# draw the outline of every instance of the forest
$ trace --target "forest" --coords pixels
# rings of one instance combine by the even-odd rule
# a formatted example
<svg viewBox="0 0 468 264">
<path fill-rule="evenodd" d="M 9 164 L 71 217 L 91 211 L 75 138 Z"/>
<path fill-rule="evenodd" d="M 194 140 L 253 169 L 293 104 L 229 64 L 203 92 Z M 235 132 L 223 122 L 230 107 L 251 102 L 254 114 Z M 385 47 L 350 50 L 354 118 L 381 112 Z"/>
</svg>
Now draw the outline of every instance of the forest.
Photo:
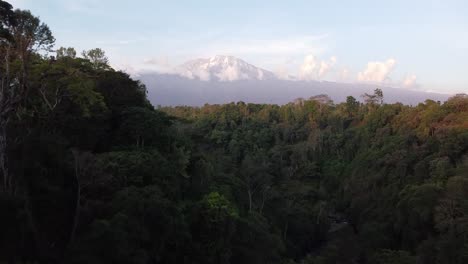
<svg viewBox="0 0 468 264">
<path fill-rule="evenodd" d="M 298 264 L 359 263 L 393 264 L 426 263 L 468 263 L 468 95 L 457 94 L 445 102 L 426 101 L 417 105 L 387 104 L 382 90 L 356 98 L 349 96 L 345 102 L 335 103 L 325 95 L 315 95 L 283 105 L 236 102 L 221 105 L 154 107 L 147 100 L 145 86 L 125 73 L 112 69 L 103 50 L 96 48 L 78 54 L 73 47 L 54 48 L 55 39 L 49 27 L 29 11 L 14 9 L 8 2 L 0 1 L 0 263 L 136 263 L 226 263 L 258 264 L 263 263 Z"/>
</svg>

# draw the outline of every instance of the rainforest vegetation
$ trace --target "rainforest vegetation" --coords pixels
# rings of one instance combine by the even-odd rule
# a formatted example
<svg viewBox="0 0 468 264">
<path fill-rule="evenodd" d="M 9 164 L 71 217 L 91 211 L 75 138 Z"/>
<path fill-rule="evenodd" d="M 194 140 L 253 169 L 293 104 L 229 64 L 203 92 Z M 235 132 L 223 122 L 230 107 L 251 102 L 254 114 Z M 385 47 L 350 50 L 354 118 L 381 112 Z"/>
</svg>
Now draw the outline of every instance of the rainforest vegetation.
<svg viewBox="0 0 468 264">
<path fill-rule="evenodd" d="M 55 39 L 49 27 L 28 11 L 15 10 L 5 0 L 0 2 L 0 263 L 204 263 L 281 263 L 288 264 L 363 263 L 468 263 L 468 95 L 456 95 L 445 102 L 426 101 L 417 105 L 386 104 L 382 89 L 358 98 L 348 97 L 346 102 L 334 103 L 325 94 L 297 100 L 285 105 L 255 104 L 240 102 L 199 107 L 153 107 L 147 99 L 145 86 L 125 73 L 111 69 L 103 49 L 85 50 L 79 57 L 73 48 L 54 48 Z"/>
</svg>

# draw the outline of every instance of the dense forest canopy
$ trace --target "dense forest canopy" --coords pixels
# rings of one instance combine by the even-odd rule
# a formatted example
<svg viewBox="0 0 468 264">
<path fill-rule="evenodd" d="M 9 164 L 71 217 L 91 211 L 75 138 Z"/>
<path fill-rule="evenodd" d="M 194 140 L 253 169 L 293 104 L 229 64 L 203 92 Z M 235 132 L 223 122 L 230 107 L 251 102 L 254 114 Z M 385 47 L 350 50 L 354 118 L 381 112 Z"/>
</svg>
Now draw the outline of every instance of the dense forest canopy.
<svg viewBox="0 0 468 264">
<path fill-rule="evenodd" d="M 382 90 L 363 95 L 363 103 L 352 97 L 336 105 L 324 94 L 282 105 L 235 103 L 197 107 L 171 107 L 155 109 L 147 100 L 145 87 L 125 73 L 111 69 L 103 49 L 83 51 L 80 57 L 72 47 L 54 49 L 54 38 L 50 29 L 29 11 L 15 9 L 8 3 L 0 0 L 0 176 L 0 263 L 318 263 L 468 263 L 468 95 L 457 95 L 442 103 L 429 100 L 416 106 L 386 103 Z"/>
</svg>

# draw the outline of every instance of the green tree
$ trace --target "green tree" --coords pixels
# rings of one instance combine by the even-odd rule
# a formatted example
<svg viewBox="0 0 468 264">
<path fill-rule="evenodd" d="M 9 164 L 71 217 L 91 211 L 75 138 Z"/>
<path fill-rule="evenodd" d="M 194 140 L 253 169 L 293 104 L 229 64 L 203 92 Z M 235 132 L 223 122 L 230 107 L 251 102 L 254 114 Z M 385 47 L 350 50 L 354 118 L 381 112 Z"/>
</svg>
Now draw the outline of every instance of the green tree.
<svg viewBox="0 0 468 264">
<path fill-rule="evenodd" d="M 99 48 L 95 48 L 87 51 L 83 51 L 82 54 L 83 58 L 89 60 L 92 66 L 95 70 L 103 70 L 110 69 L 109 64 L 108 66 L 109 61 L 103 50 Z"/>
<path fill-rule="evenodd" d="M 373 105 L 383 104 L 383 92 L 381 89 L 377 88 L 378 89 L 375 89 L 373 94 L 364 93 L 362 96 L 366 104 Z"/>
<path fill-rule="evenodd" d="M 22 106 L 27 100 L 28 92 L 30 89 L 28 82 L 31 58 L 39 50 L 49 51 L 54 44 L 55 40 L 47 25 L 43 23 L 28 11 L 23 11 L 18 9 L 11 13 L 11 7 L 8 3 L 1 1 L 1 12 L 7 15 L 2 16 L 1 25 L 1 30 L 4 37 L 0 43 L 1 47 L 0 52 L 3 59 L 0 95 L 0 168 L 3 180 L 2 183 L 2 189 L 8 191 L 12 191 L 14 183 L 11 173 L 8 169 L 8 162 L 6 154 L 8 138 L 7 135 L 7 127 L 15 114 L 21 111 Z"/>
<path fill-rule="evenodd" d="M 346 99 L 346 111 L 349 116 L 354 116 L 356 115 L 359 108 L 359 103 L 354 97 L 350 96 L 349 95 Z"/>
<path fill-rule="evenodd" d="M 65 58 L 69 58 L 74 59 L 76 56 L 76 51 L 73 47 L 69 47 L 65 48 L 66 47 L 61 47 L 57 50 L 56 51 L 56 55 L 57 59 Z"/>
</svg>

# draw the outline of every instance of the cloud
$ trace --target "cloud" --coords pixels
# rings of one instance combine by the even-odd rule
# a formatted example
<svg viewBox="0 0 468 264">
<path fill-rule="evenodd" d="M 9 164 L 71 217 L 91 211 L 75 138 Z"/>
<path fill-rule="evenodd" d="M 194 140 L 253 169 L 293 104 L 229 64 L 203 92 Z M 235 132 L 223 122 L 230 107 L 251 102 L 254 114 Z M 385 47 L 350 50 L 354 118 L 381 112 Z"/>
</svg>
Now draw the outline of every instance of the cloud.
<svg viewBox="0 0 468 264">
<path fill-rule="evenodd" d="M 328 62 L 326 61 L 321 61 L 320 66 L 320 68 L 318 74 L 318 78 L 321 78 L 326 75 L 331 68 L 335 65 L 337 60 L 335 56 L 332 56 Z"/>
<path fill-rule="evenodd" d="M 274 73 L 279 79 L 284 80 L 294 80 L 295 78 L 291 75 L 289 69 L 285 66 L 284 65 L 277 67 L 274 71 Z"/>
<path fill-rule="evenodd" d="M 195 72 L 190 72 L 182 73 L 182 75 L 187 77 L 191 79 L 195 79 L 196 77 L 200 79 L 202 81 L 208 81 L 211 79 L 211 75 L 209 71 L 204 69 L 199 69 Z"/>
<path fill-rule="evenodd" d="M 373 82 L 380 83 L 386 80 L 394 68 L 396 64 L 396 60 L 391 58 L 383 62 L 376 61 L 372 62 L 368 62 L 367 67 L 361 72 L 359 72 L 357 77 L 358 81 L 365 82 Z"/>
<path fill-rule="evenodd" d="M 146 59 L 143 60 L 143 63 L 147 65 L 153 65 L 166 67 L 170 67 L 171 65 L 167 56 L 161 56 L 159 57 L 154 57 Z"/>
<path fill-rule="evenodd" d="M 111 59 L 111 66 L 117 69 L 128 73 L 133 76 L 137 76 L 141 73 L 147 72 L 170 73 L 174 73 L 174 68 L 171 62 L 167 56 L 159 56 L 147 58 L 146 59 L 140 58 L 121 56 L 116 55 L 112 61 Z"/>
<path fill-rule="evenodd" d="M 219 79 L 221 81 L 232 81 L 242 79 L 246 77 L 244 76 L 242 76 L 238 70 L 234 67 L 228 66 L 225 70 L 220 72 L 217 74 L 216 75 Z"/>
<path fill-rule="evenodd" d="M 316 73 L 316 69 L 318 64 L 317 60 L 314 55 L 307 55 L 304 59 L 304 61 L 300 68 L 299 77 L 302 80 L 311 80 L 315 79 L 317 75 Z"/>
<path fill-rule="evenodd" d="M 402 86 L 405 88 L 413 88 L 418 85 L 416 85 L 416 75 L 412 74 L 411 75 L 407 75 L 403 80 L 402 82 Z"/>
<path fill-rule="evenodd" d="M 121 64 L 112 64 L 111 66 L 117 70 L 123 71 L 124 72 L 128 74 L 133 77 L 138 77 L 140 73 L 140 71 L 131 65 L 129 64 L 123 63 Z"/>
<path fill-rule="evenodd" d="M 327 48 L 324 44 L 323 41 L 328 38 L 329 34 L 321 34 L 323 35 L 301 36 L 277 39 L 228 39 L 230 40 L 222 39 L 212 41 L 212 44 L 207 45 L 203 45 L 198 53 L 202 56 L 217 54 L 227 54 L 239 56 L 252 55 L 256 55 L 260 56 L 263 55 L 286 56 L 300 55 L 309 53 L 320 54 L 327 50 Z"/>
<path fill-rule="evenodd" d="M 254 38 L 225 36 L 221 34 L 210 33 L 195 37 L 191 43 L 190 47 L 187 46 L 187 42 L 182 40 L 177 37 L 170 37 L 163 40 L 158 52 L 154 55 L 161 56 L 165 54 L 171 54 L 171 60 L 177 60 L 178 64 L 193 59 L 206 57 L 210 57 L 220 54 L 234 56 L 245 60 L 258 67 L 272 70 L 281 68 L 283 78 L 290 78 L 292 74 L 296 74 L 305 55 L 312 54 L 319 56 L 329 49 L 327 43 L 329 38 L 329 34 L 305 35 L 300 35 L 278 38 L 274 37 L 266 38 Z M 111 36 L 97 44 L 110 46 L 111 45 L 121 47 L 126 50 L 137 44 L 135 40 L 140 41 L 139 35 L 122 40 L 120 36 Z M 141 60 L 136 62 L 135 68 L 149 68 L 153 64 L 145 63 Z M 141 45 L 145 45 L 154 40 L 147 36 L 148 40 L 142 41 Z M 326 74 L 327 67 L 324 67 L 322 75 Z M 90 1 L 93 4 L 93 0 L 78 0 L 82 2 Z M 229 76 L 222 76 L 229 79 Z"/>
<path fill-rule="evenodd" d="M 335 56 L 333 56 L 327 61 L 323 61 L 325 60 L 320 61 L 313 55 L 307 55 L 304 59 L 304 61 L 300 68 L 299 73 L 299 79 L 304 80 L 309 80 L 320 79 L 325 76 L 336 63 L 337 60 Z"/>
</svg>

